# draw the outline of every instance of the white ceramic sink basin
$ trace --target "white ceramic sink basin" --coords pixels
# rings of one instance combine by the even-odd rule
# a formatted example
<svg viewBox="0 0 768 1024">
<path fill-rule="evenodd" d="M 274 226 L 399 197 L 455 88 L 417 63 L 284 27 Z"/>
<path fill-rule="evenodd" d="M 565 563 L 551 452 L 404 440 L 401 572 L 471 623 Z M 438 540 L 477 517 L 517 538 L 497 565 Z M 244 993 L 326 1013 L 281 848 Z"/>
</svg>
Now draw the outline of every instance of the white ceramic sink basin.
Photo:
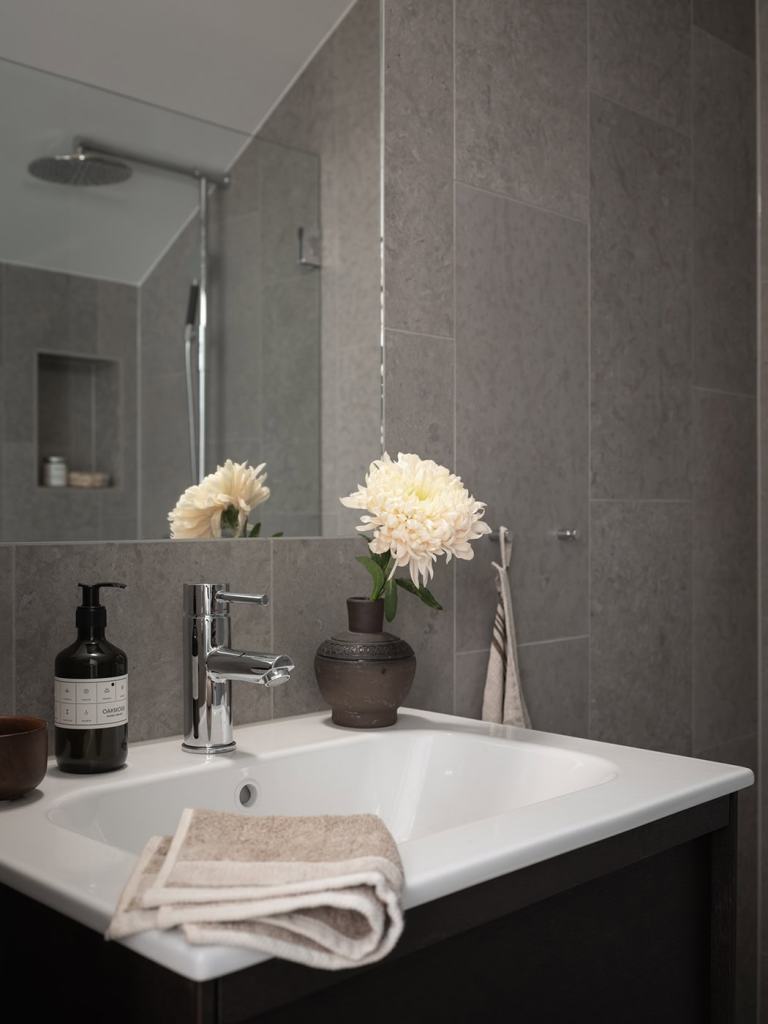
<svg viewBox="0 0 768 1024">
<path fill-rule="evenodd" d="M 67 777 L 52 765 L 39 790 L 19 802 L 0 804 L 0 881 L 96 930 L 104 931 L 139 850 L 150 835 L 172 833 L 184 807 L 202 807 L 255 815 L 378 812 L 397 838 L 406 876 L 406 909 L 597 841 L 748 786 L 754 779 L 748 769 L 418 711 L 405 711 L 394 728 L 362 733 L 334 727 L 325 713 L 237 728 L 237 752 L 208 758 L 182 752 L 178 738 L 131 745 L 127 767 L 115 774 Z M 190 947 L 175 933 L 148 932 L 126 940 L 130 948 L 191 979 L 202 981 L 241 969 L 266 957 L 230 947 Z"/>
<path fill-rule="evenodd" d="M 56 803 L 47 815 L 55 824 L 127 851 L 140 852 L 148 836 L 173 833 L 183 808 L 197 807 L 257 815 L 289 815 L 378 813 L 401 844 L 606 782 L 615 776 L 618 768 L 607 760 L 584 753 L 480 735 L 413 729 L 391 734 L 376 732 L 337 736 L 335 743 L 273 752 L 260 756 L 239 749 L 238 756 L 188 764 L 154 778 L 112 780 L 112 784 L 79 792 Z"/>
</svg>

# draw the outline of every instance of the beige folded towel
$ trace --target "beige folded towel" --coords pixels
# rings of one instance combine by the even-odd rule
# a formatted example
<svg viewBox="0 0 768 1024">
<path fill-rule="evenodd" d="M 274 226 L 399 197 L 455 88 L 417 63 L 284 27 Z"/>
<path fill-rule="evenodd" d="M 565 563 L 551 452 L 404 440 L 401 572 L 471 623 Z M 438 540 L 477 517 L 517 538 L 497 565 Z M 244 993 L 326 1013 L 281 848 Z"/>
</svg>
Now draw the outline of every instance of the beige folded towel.
<svg viewBox="0 0 768 1024">
<path fill-rule="evenodd" d="M 404 929 L 401 902 L 404 879 L 396 844 L 383 822 L 374 815 L 291 817 L 252 817 L 220 812 L 186 809 L 174 837 L 150 838 L 123 892 L 107 933 L 107 938 L 122 938 L 144 930 L 180 927 L 189 942 L 197 944 L 222 944 L 246 947 L 313 967 L 339 969 L 372 963 L 388 955 Z"/>
<path fill-rule="evenodd" d="M 510 554 L 506 545 L 511 545 L 506 527 L 500 527 L 499 532 L 501 555 L 501 564 L 493 562 L 499 598 L 495 614 L 483 699 L 481 716 L 484 721 L 530 728 L 531 722 L 523 692 L 518 659 L 516 635 L 509 578 Z"/>
</svg>

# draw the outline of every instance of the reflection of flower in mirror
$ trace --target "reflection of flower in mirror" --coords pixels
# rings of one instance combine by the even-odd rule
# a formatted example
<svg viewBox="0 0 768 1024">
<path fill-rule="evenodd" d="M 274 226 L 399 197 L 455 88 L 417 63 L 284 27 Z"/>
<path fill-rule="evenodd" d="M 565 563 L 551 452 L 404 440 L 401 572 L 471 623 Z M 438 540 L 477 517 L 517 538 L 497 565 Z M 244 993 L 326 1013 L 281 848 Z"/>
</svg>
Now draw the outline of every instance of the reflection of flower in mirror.
<svg viewBox="0 0 768 1024">
<path fill-rule="evenodd" d="M 365 481 L 356 492 L 339 500 L 347 507 L 366 510 L 357 531 L 373 534 L 368 544 L 373 556 L 359 559 L 373 578 L 372 599 L 384 598 L 388 621 L 393 618 L 396 608 L 395 584 L 415 594 L 432 608 L 441 607 L 425 586 L 433 576 L 433 563 L 442 555 L 468 560 L 474 558 L 471 542 L 491 532 L 489 526 L 482 521 L 486 506 L 472 497 L 458 476 L 431 460 L 423 460 L 417 454 L 399 454 L 396 462 L 386 454 L 371 463 Z M 409 568 L 410 580 L 394 579 L 395 573 L 399 567 Z"/>
<path fill-rule="evenodd" d="M 200 483 L 190 487 L 182 494 L 173 510 L 168 514 L 172 539 L 201 539 L 222 537 L 222 529 L 230 530 L 233 536 L 258 536 L 261 524 L 256 524 L 248 534 L 248 517 L 251 511 L 270 497 L 270 489 L 266 485 L 265 462 L 254 468 L 246 462 L 237 463 L 229 459 Z"/>
</svg>

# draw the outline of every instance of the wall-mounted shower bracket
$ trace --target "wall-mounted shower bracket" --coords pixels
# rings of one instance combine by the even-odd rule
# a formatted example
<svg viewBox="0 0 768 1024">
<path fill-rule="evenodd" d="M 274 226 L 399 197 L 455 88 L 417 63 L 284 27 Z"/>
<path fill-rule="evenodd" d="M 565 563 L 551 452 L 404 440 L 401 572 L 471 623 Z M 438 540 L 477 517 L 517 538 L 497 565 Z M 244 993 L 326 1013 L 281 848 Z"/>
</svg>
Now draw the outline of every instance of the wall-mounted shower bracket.
<svg viewBox="0 0 768 1024">
<path fill-rule="evenodd" d="M 298 264 L 309 269 L 321 269 L 321 240 L 319 234 L 306 231 L 304 227 L 300 226 L 297 233 L 298 237 Z"/>
</svg>

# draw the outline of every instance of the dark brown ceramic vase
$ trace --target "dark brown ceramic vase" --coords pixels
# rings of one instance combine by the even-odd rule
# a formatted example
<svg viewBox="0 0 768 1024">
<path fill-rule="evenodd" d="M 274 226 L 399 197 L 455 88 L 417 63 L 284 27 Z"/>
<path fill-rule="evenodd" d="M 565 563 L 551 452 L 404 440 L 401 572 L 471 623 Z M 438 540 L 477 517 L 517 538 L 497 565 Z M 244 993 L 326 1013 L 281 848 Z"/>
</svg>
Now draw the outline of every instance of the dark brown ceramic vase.
<svg viewBox="0 0 768 1024">
<path fill-rule="evenodd" d="M 393 725 L 397 720 L 397 709 L 404 701 L 412 685 L 416 667 L 416 659 L 413 650 L 407 642 L 383 631 L 384 600 L 373 601 L 363 598 L 351 598 L 347 600 L 349 630 L 338 632 L 320 645 L 315 656 L 315 672 L 321 694 L 332 710 L 332 719 L 335 724 L 355 728 L 379 728 Z"/>
</svg>

